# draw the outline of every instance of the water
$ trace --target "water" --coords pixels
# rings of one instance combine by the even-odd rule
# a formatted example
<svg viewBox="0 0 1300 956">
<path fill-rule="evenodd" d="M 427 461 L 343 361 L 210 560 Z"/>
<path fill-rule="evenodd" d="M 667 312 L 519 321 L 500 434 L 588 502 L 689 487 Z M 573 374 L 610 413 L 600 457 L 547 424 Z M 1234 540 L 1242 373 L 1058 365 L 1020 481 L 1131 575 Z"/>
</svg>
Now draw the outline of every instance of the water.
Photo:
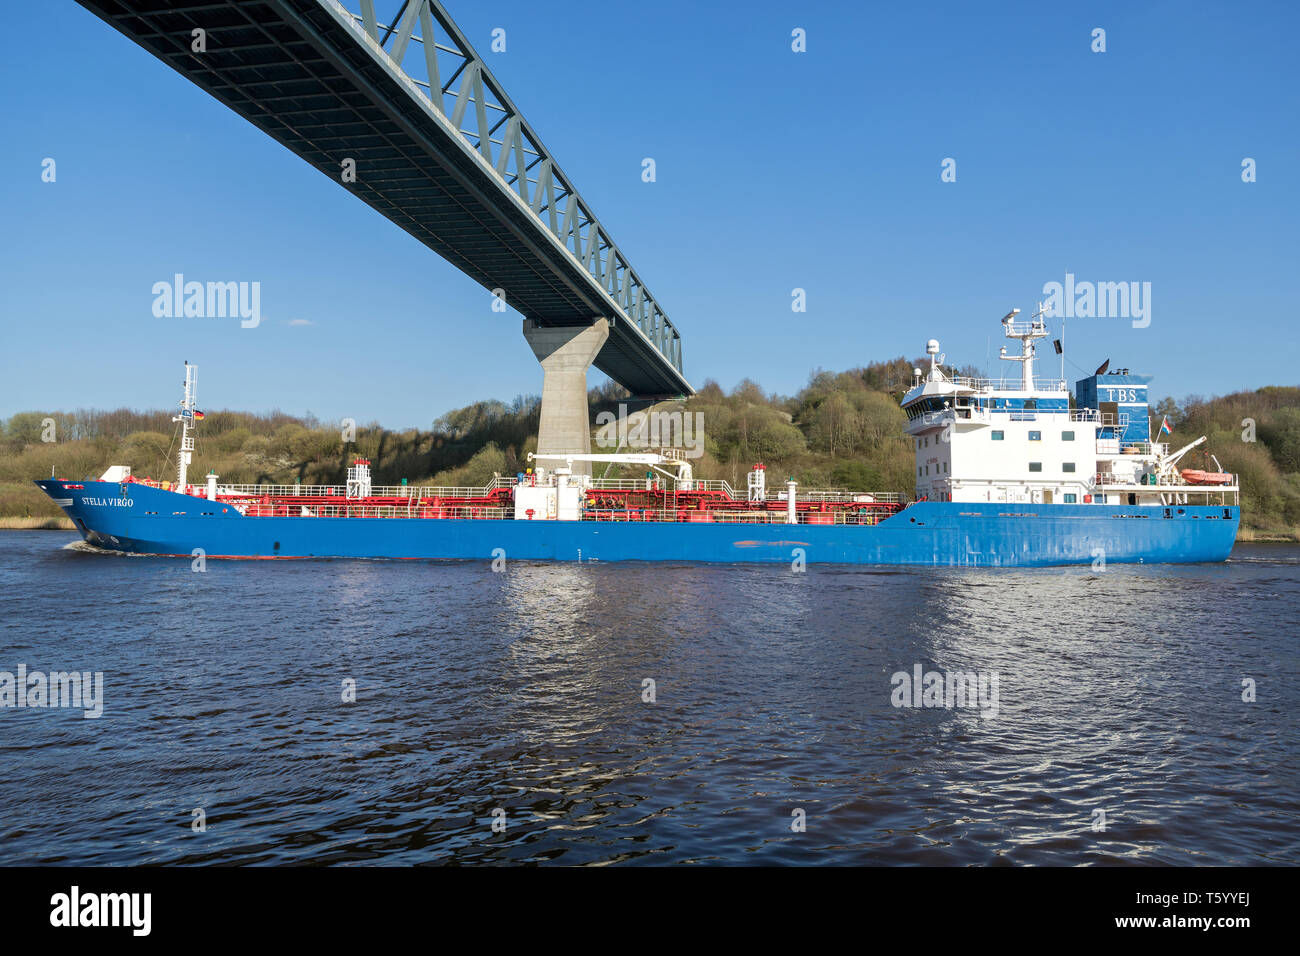
<svg viewBox="0 0 1300 956">
<path fill-rule="evenodd" d="M 1239 545 L 1228 564 L 983 571 L 692 565 L 509 565 L 365 561 L 209 561 L 203 574 L 184 561 L 79 552 L 67 532 L 0 532 L 0 669 L 103 671 L 104 716 L 92 720 L 71 709 L 0 709 L 0 864 L 635 862 L 959 864 L 1297 863 L 1297 621 L 1300 617 L 1300 547 Z M 969 708 L 894 708 L 890 675 L 914 667 L 998 673 L 997 715 Z M 1256 680 L 1258 700 L 1242 702 L 1244 678 Z M 342 702 L 346 679 L 356 680 L 356 702 Z M 644 680 L 654 680 L 655 703 L 643 702 Z M 206 832 L 194 832 L 195 809 L 205 813 Z M 791 831 L 802 809 L 807 830 Z"/>
</svg>

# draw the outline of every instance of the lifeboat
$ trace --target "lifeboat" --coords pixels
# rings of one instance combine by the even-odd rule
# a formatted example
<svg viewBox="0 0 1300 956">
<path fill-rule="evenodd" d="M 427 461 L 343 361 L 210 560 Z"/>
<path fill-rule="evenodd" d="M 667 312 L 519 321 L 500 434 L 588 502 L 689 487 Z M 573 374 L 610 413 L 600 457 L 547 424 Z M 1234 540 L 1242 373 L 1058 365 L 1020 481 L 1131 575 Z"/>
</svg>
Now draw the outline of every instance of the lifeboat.
<svg viewBox="0 0 1300 956">
<path fill-rule="evenodd" d="M 1210 472 L 1194 469 L 1183 469 L 1180 474 L 1187 483 L 1197 485 L 1224 485 L 1231 483 L 1232 477 L 1229 473 L 1215 472 Z"/>
</svg>

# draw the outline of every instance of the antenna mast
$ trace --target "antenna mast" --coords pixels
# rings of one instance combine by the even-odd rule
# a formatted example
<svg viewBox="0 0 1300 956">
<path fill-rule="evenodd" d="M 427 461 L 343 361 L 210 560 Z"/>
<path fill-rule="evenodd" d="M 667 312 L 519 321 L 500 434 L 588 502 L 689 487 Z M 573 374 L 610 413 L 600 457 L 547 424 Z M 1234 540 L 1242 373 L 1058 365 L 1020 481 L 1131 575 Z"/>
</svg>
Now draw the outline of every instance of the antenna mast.
<svg viewBox="0 0 1300 956">
<path fill-rule="evenodd" d="M 1064 382 L 1066 378 L 1064 366 L 1065 362 L 1066 330 L 1065 316 L 1062 313 L 1061 320 L 1060 355 L 1061 381 Z M 1038 310 L 1033 316 L 1040 319 L 1045 315 L 1046 311 L 1041 300 L 1038 304 Z"/>
<path fill-rule="evenodd" d="M 1002 360 L 1022 363 L 1022 390 L 1029 392 L 1034 391 L 1033 365 L 1036 351 L 1032 341 L 1046 336 L 1047 332 L 1043 317 L 1045 313 L 1040 304 L 1039 312 L 1035 313 L 1030 324 L 1016 324 L 1014 320 L 1020 309 L 1013 309 L 1002 321 L 1006 337 L 1021 340 L 1021 353 L 1017 355 L 1009 355 L 1004 345 L 1000 351 L 1000 356 Z"/>
<path fill-rule="evenodd" d="M 190 365 L 186 360 L 185 365 L 185 377 L 183 398 L 180 404 L 181 411 L 172 421 L 182 423 L 181 445 L 177 460 L 177 490 L 183 494 L 187 483 L 187 467 L 191 464 L 194 447 L 194 439 L 191 433 L 194 423 L 194 414 L 197 392 L 197 366 Z"/>
</svg>

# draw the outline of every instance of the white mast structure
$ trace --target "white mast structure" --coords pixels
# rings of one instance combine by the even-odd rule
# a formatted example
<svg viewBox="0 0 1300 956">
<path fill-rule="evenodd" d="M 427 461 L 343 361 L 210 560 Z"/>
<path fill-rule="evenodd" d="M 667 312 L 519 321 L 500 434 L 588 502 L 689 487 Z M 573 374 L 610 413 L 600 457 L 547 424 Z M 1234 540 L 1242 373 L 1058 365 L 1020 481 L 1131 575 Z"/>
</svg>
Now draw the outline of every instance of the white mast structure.
<svg viewBox="0 0 1300 956">
<path fill-rule="evenodd" d="M 1061 319 L 1060 355 L 1061 381 L 1064 382 L 1066 378 L 1065 369 L 1066 321 L 1063 313 Z M 1046 313 L 1042 302 L 1038 302 L 1038 312 L 1034 314 L 1041 317 Z"/>
<path fill-rule="evenodd" d="M 1002 360 L 1022 363 L 1022 390 L 1031 393 L 1034 389 L 1033 365 L 1036 353 L 1033 341 L 1047 336 L 1048 332 L 1043 318 L 1045 311 L 1041 308 L 1034 314 L 1029 324 L 1015 324 L 1014 319 L 1020 310 L 1014 308 L 1002 321 L 1006 337 L 1021 340 L 1021 354 L 1008 356 L 1006 346 L 1001 347 L 1000 356 Z"/>
<path fill-rule="evenodd" d="M 188 467 L 191 463 L 194 446 L 194 439 L 191 433 L 194 423 L 194 412 L 197 395 L 197 366 L 190 365 L 186 360 L 185 369 L 184 397 L 180 405 L 181 413 L 173 418 L 173 422 L 179 422 L 182 426 L 181 444 L 177 460 L 177 491 L 185 494 Z"/>
</svg>

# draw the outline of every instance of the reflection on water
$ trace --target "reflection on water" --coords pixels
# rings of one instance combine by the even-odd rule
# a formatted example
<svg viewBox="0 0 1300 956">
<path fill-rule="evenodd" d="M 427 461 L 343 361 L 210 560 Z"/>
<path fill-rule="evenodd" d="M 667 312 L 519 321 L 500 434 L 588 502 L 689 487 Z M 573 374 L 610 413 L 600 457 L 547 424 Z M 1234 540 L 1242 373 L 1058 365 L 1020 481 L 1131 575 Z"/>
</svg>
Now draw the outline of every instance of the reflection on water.
<svg viewBox="0 0 1300 956">
<path fill-rule="evenodd" d="M 7 635 L 1 668 L 104 670 L 105 717 L 92 721 L 62 710 L 0 709 L 0 862 L 393 863 L 508 861 L 994 863 L 1297 863 L 1295 627 L 1300 605 L 1300 548 L 1243 546 L 1228 565 L 972 571 L 750 566 L 509 563 L 501 574 L 484 563 L 345 561 L 209 562 L 200 575 L 184 559 L 113 558 L 60 549 L 60 533 L 0 532 L 0 594 Z M 972 708 L 894 708 L 890 675 L 919 666 L 925 671 L 997 673 L 1000 698 L 994 718 Z M 192 810 L 202 807 L 209 829 L 192 832 Z M 1255 680 L 1259 699 L 1243 703 L 1243 680 Z M 802 809 L 807 831 L 790 827 Z"/>
</svg>

